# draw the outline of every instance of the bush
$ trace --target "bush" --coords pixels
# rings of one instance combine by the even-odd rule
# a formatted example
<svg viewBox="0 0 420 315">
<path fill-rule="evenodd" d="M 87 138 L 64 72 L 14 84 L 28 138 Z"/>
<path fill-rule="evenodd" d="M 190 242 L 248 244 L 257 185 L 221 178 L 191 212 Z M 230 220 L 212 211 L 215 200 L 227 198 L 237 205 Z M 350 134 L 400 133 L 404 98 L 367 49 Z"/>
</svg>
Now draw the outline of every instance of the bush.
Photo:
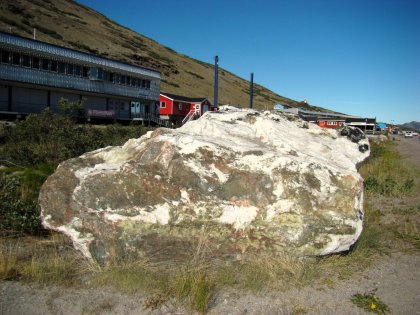
<svg viewBox="0 0 420 315">
<path fill-rule="evenodd" d="M 375 195 L 380 195 L 388 197 L 398 197 L 408 195 L 414 191 L 416 187 L 416 184 L 414 180 L 417 171 L 413 169 L 413 167 L 404 162 L 399 154 L 390 142 L 377 143 L 373 142 L 371 145 L 371 155 L 368 161 L 362 165 L 360 170 L 362 175 L 365 179 L 364 185 L 367 193 Z"/>
<path fill-rule="evenodd" d="M 53 173 L 59 163 L 70 158 L 76 157 L 86 152 L 111 145 L 121 145 L 130 138 L 137 138 L 144 134 L 148 129 L 140 126 L 122 126 L 117 124 L 106 126 L 78 125 L 72 118 L 66 115 L 57 115 L 47 110 L 38 115 L 30 115 L 23 121 L 18 122 L 14 125 L 5 125 L 0 128 L 0 163 L 10 167 L 1 169 L 0 174 L 0 229 L 31 233 L 39 232 L 41 228 L 37 206 L 37 200 L 40 188 L 48 176 Z"/>
<path fill-rule="evenodd" d="M 22 197 L 22 182 L 19 177 L 8 174 L 0 173 L 0 210 L 1 208 L 0 217 L 0 229 L 2 230 L 34 233 L 34 232 L 39 231 L 41 227 L 39 217 L 39 212 L 36 205 L 36 200 L 29 200 Z"/>
<path fill-rule="evenodd" d="M 72 157 L 76 157 L 86 152 L 110 145 L 121 145 L 130 138 L 137 138 L 146 133 L 147 128 L 140 126 L 122 126 L 117 124 L 99 127 L 90 125 L 79 125 L 70 117 L 66 115 L 57 115 L 48 110 L 44 110 L 40 115 L 30 115 L 23 121 L 18 122 L 15 126 L 6 126 L 0 133 L 0 155 L 3 159 L 15 164 L 23 166 L 28 166 L 40 164 L 57 164 Z"/>
</svg>

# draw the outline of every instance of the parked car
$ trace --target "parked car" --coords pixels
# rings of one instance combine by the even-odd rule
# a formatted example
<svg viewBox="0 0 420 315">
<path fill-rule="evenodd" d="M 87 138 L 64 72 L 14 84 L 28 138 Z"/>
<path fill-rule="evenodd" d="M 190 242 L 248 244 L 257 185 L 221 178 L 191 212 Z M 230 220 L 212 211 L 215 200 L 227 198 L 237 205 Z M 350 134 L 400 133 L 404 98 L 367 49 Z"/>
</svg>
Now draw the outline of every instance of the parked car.
<svg viewBox="0 0 420 315">
<path fill-rule="evenodd" d="M 406 138 L 412 138 L 413 136 L 413 132 L 409 131 L 405 131 L 404 136 Z"/>
</svg>

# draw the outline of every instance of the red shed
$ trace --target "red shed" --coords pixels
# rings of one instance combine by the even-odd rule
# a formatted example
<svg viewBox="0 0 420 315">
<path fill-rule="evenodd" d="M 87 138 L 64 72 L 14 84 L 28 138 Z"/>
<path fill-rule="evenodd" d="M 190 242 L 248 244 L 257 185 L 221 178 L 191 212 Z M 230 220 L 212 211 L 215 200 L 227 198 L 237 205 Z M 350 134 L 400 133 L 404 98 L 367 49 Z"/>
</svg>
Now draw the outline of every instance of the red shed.
<svg viewBox="0 0 420 315">
<path fill-rule="evenodd" d="M 202 98 L 193 98 L 167 93 L 160 93 L 160 119 L 168 120 L 178 125 L 182 125 L 182 122 L 188 114 L 193 112 L 200 116 L 207 111 L 213 111 L 217 110 L 217 107 L 214 107 L 208 99 L 204 97 Z"/>
</svg>

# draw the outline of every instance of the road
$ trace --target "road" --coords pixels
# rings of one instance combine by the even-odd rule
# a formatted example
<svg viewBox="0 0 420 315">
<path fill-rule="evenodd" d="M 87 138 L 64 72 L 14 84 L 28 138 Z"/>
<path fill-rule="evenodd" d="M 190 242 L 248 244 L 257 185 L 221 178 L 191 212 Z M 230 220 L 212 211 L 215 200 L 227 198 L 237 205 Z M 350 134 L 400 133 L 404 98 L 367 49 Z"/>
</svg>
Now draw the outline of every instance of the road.
<svg viewBox="0 0 420 315">
<path fill-rule="evenodd" d="M 403 158 L 407 158 L 411 162 L 420 168 L 420 138 L 416 137 L 410 138 L 404 138 L 403 136 L 399 136 L 395 138 L 397 140 L 398 146 L 398 150 L 401 154 Z"/>
</svg>

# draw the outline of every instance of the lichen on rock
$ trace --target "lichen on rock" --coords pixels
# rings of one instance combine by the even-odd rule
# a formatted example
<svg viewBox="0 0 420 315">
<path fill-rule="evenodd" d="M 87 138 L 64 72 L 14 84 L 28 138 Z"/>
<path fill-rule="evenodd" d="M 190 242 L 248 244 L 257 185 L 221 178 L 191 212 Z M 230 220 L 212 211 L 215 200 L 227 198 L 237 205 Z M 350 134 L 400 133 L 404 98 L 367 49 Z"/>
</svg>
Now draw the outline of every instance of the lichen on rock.
<svg viewBox="0 0 420 315">
<path fill-rule="evenodd" d="M 221 255 L 232 256 L 249 251 L 267 251 L 274 254 L 286 251 L 302 255 L 322 255 L 346 250 L 356 241 L 362 230 L 363 181 L 356 168 L 370 153 L 358 151 L 361 143 L 355 143 L 333 130 L 326 130 L 299 120 L 291 121 L 277 113 L 239 110 L 208 113 L 176 130 L 160 128 L 138 139 L 131 139 L 120 147 L 107 147 L 61 163 L 54 174 L 48 178 L 41 190 L 39 201 L 44 226 L 65 233 L 85 256 L 105 265 L 117 257 L 159 255 L 164 259 L 187 255 L 205 229 L 209 249 Z"/>
</svg>

